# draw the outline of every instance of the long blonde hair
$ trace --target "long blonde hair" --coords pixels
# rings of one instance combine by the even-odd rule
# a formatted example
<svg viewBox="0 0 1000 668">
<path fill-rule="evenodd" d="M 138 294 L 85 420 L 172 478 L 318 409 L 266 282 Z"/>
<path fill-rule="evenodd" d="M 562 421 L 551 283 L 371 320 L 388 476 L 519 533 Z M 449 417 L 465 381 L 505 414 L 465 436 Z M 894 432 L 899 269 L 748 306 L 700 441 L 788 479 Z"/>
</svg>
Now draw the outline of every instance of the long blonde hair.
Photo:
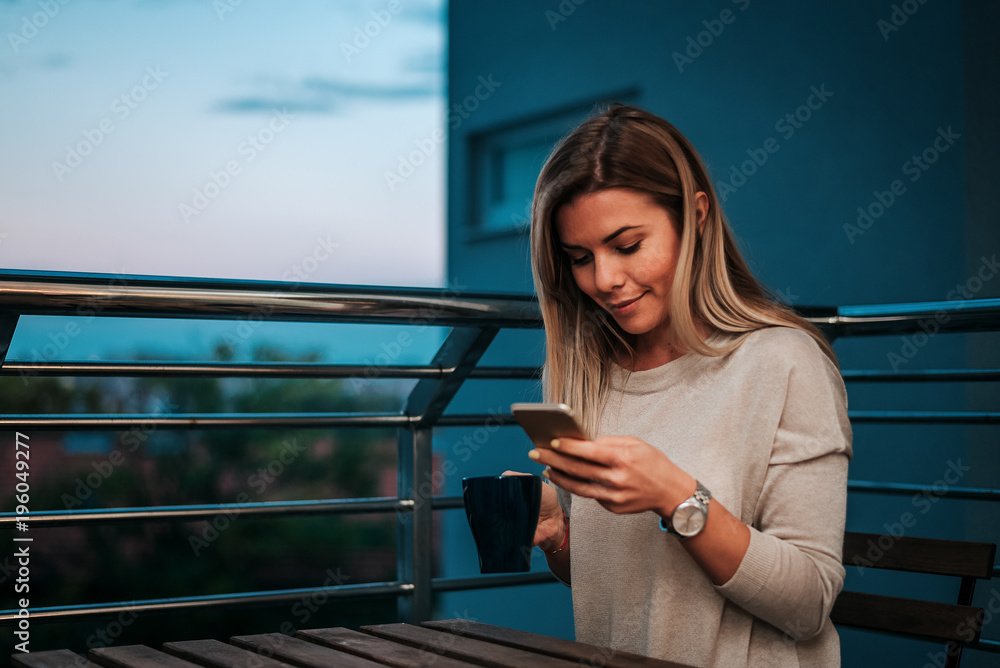
<svg viewBox="0 0 1000 668">
<path fill-rule="evenodd" d="M 566 403 L 575 408 L 591 436 L 595 437 L 600 412 L 609 394 L 612 362 L 634 356 L 633 338 L 576 286 L 566 253 L 559 247 L 554 220 L 559 209 L 579 196 L 611 188 L 626 188 L 649 195 L 679 222 L 680 245 L 679 256 L 669 299 L 672 337 L 683 349 L 707 356 L 724 355 L 742 344 L 743 336 L 713 348 L 698 333 L 695 322 L 702 322 L 713 331 L 745 333 L 768 326 L 788 326 L 808 333 L 836 365 L 838 359 L 828 341 L 817 328 L 777 301 L 754 277 L 741 256 L 702 160 L 687 139 L 671 123 L 634 106 L 615 105 L 583 122 L 556 146 L 540 173 L 533 198 L 531 228 L 531 265 L 546 334 L 546 358 L 543 370 L 543 393 L 546 401 Z M 702 230 L 698 230 L 695 196 L 698 191 L 707 194 L 710 208 Z"/>
</svg>

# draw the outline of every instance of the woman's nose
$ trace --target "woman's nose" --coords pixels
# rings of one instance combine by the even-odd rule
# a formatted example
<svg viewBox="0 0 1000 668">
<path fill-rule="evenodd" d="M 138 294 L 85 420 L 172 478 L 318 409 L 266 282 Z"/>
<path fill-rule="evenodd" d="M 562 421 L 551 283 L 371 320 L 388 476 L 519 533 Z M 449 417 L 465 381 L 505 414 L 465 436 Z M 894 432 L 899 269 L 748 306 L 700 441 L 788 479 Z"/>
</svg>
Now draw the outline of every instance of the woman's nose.
<svg viewBox="0 0 1000 668">
<path fill-rule="evenodd" d="M 624 283 L 622 268 L 620 262 L 608 257 L 595 257 L 594 261 L 595 283 L 595 288 L 600 292 L 610 292 L 617 287 L 621 287 Z"/>
</svg>

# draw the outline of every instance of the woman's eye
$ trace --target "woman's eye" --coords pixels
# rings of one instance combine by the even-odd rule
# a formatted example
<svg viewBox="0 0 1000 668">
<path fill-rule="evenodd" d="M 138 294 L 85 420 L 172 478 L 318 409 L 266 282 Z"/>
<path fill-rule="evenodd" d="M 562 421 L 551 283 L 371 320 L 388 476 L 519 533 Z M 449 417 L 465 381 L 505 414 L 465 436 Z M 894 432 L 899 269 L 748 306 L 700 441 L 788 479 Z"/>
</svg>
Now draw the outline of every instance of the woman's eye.
<svg viewBox="0 0 1000 668">
<path fill-rule="evenodd" d="M 579 257 L 574 257 L 570 256 L 569 258 L 571 266 L 579 266 L 585 264 L 589 259 L 587 255 Z"/>
<path fill-rule="evenodd" d="M 642 242 L 637 242 L 631 246 L 620 248 L 619 251 L 621 254 L 628 255 L 632 254 L 638 251 Z"/>
</svg>

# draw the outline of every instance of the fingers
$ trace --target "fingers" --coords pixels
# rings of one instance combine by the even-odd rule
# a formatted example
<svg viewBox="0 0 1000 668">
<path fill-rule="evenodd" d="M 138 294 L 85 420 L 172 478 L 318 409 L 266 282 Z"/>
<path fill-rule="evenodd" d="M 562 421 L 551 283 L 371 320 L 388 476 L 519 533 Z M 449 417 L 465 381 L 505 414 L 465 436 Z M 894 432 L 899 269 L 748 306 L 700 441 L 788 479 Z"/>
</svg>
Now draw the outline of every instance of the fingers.
<svg viewBox="0 0 1000 668">
<path fill-rule="evenodd" d="M 527 476 L 532 474 L 508 470 L 501 474 L 501 477 L 506 476 Z"/>
<path fill-rule="evenodd" d="M 551 444 L 552 450 L 559 453 L 590 461 L 603 466 L 612 466 L 620 457 L 620 440 L 613 437 L 601 437 L 593 441 L 568 438 L 554 439 Z"/>
<path fill-rule="evenodd" d="M 529 452 L 529 457 L 539 463 L 567 474 L 583 480 L 597 479 L 606 476 L 610 471 L 609 467 L 589 460 L 570 455 L 562 446 L 559 450 L 551 450 L 543 448 Z"/>
<path fill-rule="evenodd" d="M 550 468 L 544 474 L 557 486 L 575 495 L 594 499 L 600 502 L 608 498 L 614 491 L 607 483 L 599 479 L 585 479 L 570 475 L 558 469 Z"/>
</svg>

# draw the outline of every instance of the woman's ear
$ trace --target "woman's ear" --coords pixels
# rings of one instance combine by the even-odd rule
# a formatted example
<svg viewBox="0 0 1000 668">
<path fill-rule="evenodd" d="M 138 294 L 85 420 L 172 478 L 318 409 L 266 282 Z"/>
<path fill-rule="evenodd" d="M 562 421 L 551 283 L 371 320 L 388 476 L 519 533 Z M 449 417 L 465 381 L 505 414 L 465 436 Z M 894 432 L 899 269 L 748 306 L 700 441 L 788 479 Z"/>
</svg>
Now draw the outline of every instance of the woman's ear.
<svg viewBox="0 0 1000 668">
<path fill-rule="evenodd" d="M 702 191 L 696 192 L 695 201 L 695 211 L 698 228 L 699 237 L 703 234 L 704 226 L 708 218 L 709 208 L 709 199 L 706 193 Z"/>
</svg>

